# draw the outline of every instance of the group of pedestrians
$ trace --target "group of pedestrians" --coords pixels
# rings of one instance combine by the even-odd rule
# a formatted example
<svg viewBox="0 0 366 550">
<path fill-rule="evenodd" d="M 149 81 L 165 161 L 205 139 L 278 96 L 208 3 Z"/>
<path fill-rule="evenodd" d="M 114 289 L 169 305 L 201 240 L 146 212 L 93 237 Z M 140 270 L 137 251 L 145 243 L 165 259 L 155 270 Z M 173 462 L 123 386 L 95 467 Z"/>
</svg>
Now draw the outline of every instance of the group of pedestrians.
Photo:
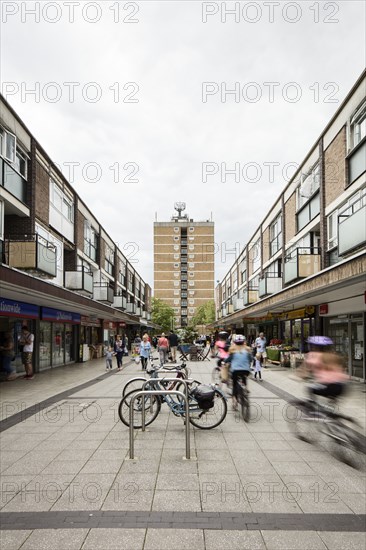
<svg viewBox="0 0 366 550">
<path fill-rule="evenodd" d="M 21 354 L 22 363 L 24 367 L 25 373 L 22 378 L 26 380 L 33 380 L 34 378 L 32 359 L 33 355 L 34 340 L 34 336 L 25 324 L 21 329 L 21 333 L 18 338 L 18 348 Z M 6 374 L 6 381 L 11 381 L 15 380 L 19 377 L 13 364 L 16 357 L 13 331 L 7 331 L 4 336 L 0 350 L 1 355 L 2 369 Z"/>
</svg>

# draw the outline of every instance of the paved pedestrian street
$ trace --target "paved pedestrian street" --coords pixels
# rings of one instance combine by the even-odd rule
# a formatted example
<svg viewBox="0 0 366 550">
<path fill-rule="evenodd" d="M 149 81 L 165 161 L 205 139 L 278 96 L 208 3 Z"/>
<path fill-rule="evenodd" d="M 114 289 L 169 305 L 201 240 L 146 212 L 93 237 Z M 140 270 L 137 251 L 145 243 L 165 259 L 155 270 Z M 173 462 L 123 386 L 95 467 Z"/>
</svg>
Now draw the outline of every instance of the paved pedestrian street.
<svg viewBox="0 0 366 550">
<path fill-rule="evenodd" d="M 312 446 L 295 438 L 290 430 L 291 412 L 288 402 L 291 397 L 304 395 L 303 385 L 286 369 L 271 367 L 263 370 L 263 382 L 249 381 L 252 419 L 247 425 L 232 408 L 229 398 L 227 418 L 218 428 L 205 431 L 191 427 L 191 460 L 185 460 L 185 432 L 182 420 L 174 416 L 165 404 L 157 419 L 143 432 L 135 431 L 135 459 L 129 460 L 129 429 L 120 422 L 117 410 L 124 384 L 133 376 L 142 372 L 129 360 L 121 372 L 105 373 L 103 360 L 86 364 L 63 367 L 38 374 L 33 381 L 19 380 L 1 384 L 1 550 L 59 549 L 64 550 L 160 550 L 173 548 L 203 550 L 365 550 L 365 473 L 341 463 L 327 451 L 326 444 Z M 350 391 L 342 403 L 342 410 L 356 418 L 365 427 L 364 385 L 352 382 Z M 193 378 L 210 383 L 213 360 L 189 364 Z"/>
</svg>

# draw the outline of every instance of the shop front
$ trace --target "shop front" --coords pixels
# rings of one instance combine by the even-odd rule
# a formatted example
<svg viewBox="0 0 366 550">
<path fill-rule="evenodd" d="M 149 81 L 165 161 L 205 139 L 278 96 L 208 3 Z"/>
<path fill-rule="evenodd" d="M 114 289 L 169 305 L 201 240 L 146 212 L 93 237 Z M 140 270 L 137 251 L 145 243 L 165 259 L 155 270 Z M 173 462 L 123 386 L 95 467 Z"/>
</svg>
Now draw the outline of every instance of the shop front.
<svg viewBox="0 0 366 550">
<path fill-rule="evenodd" d="M 365 342 L 366 320 L 365 305 L 360 297 L 329 304 L 322 304 L 319 308 L 319 314 L 323 321 L 323 332 L 333 340 L 336 351 L 344 356 L 346 364 L 348 365 L 348 373 L 351 377 L 362 381 L 366 381 L 365 354 Z"/>
<path fill-rule="evenodd" d="M 108 321 L 104 321 L 103 324 L 103 343 L 105 347 L 111 347 L 113 348 L 117 331 L 117 323 Z"/>
<path fill-rule="evenodd" d="M 82 315 L 80 319 L 79 346 L 79 361 L 82 362 L 88 361 L 99 356 L 102 357 L 104 344 L 103 343 L 103 328 L 102 321 L 95 316 L 84 316 Z"/>
<path fill-rule="evenodd" d="M 14 346 L 15 360 L 11 363 L 18 372 L 23 372 L 24 369 L 22 365 L 19 343 L 22 326 L 27 326 L 29 331 L 35 336 L 34 345 L 34 349 L 37 350 L 37 324 L 39 317 L 39 307 L 35 305 L 13 300 L 0 298 L 0 341 L 3 342 L 5 337 L 5 333 L 11 332 L 14 340 Z M 35 370 L 37 368 L 35 352 L 33 355 L 33 366 Z"/>
<path fill-rule="evenodd" d="M 77 347 L 78 327 L 80 324 L 80 315 L 75 313 L 68 312 L 51 308 L 41 307 L 41 319 L 39 325 L 39 370 L 43 370 L 51 367 L 52 368 L 75 362 L 77 359 L 77 355 L 76 351 Z"/>
</svg>

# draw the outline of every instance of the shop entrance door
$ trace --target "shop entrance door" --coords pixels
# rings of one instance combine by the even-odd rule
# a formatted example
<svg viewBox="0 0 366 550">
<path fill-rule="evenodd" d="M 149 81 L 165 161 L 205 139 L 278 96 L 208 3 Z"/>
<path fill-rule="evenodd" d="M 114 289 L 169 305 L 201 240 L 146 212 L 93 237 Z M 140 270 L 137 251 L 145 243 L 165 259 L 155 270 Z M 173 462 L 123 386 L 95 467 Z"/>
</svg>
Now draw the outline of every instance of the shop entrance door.
<svg viewBox="0 0 366 550">
<path fill-rule="evenodd" d="M 352 315 L 350 321 L 350 336 L 351 340 L 350 353 L 350 362 L 351 376 L 365 381 L 365 353 L 364 330 L 363 318 L 362 315 Z"/>
</svg>

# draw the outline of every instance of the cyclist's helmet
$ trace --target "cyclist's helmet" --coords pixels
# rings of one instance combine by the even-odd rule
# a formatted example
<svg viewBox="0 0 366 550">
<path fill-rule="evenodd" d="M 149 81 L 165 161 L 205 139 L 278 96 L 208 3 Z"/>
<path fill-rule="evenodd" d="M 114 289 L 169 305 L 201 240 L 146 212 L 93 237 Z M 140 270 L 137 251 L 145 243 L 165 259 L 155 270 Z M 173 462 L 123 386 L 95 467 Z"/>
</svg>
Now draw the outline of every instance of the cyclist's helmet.
<svg viewBox="0 0 366 550">
<path fill-rule="evenodd" d="M 234 339 L 234 343 L 238 345 L 242 345 L 244 344 L 246 340 L 245 336 L 239 334 L 237 335 L 236 335 Z"/>
<path fill-rule="evenodd" d="M 226 340 L 228 337 L 228 332 L 224 331 L 222 331 L 218 333 L 218 335 L 219 339 L 224 340 Z"/>
<path fill-rule="evenodd" d="M 312 345 L 319 346 L 329 346 L 333 345 L 333 342 L 331 338 L 324 336 L 311 336 L 307 339 L 307 343 Z"/>
</svg>

